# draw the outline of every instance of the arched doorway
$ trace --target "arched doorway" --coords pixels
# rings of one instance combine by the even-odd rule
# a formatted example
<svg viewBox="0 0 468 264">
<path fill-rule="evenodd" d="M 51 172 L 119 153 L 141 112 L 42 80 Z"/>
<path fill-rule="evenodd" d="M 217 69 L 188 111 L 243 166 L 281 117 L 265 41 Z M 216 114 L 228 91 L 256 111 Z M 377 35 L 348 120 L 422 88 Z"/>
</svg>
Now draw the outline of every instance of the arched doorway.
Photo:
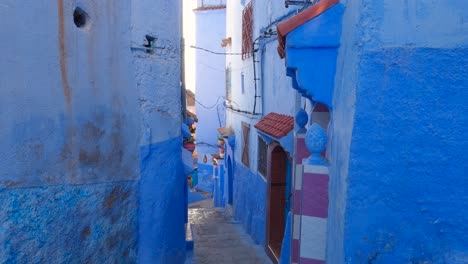
<svg viewBox="0 0 468 264">
<path fill-rule="evenodd" d="M 266 239 L 267 237 L 266 249 L 267 253 L 274 262 L 277 263 L 280 256 L 286 220 L 287 200 L 287 191 L 288 163 L 288 158 L 286 153 L 280 145 L 271 146 L 271 151 L 269 154 L 267 185 L 267 222 Z"/>
<path fill-rule="evenodd" d="M 233 168 L 232 164 L 231 157 L 228 157 L 228 204 L 232 205 L 233 203 Z"/>
</svg>

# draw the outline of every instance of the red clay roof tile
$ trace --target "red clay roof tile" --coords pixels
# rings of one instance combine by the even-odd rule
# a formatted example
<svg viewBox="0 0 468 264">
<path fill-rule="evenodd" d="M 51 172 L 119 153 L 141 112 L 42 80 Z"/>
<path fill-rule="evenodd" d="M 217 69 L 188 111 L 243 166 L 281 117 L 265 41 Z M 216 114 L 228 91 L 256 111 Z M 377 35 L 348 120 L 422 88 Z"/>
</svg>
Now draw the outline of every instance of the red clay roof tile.
<svg viewBox="0 0 468 264">
<path fill-rule="evenodd" d="M 294 119 L 292 116 L 284 115 L 272 112 L 268 114 L 259 121 L 254 127 L 267 134 L 277 138 L 283 137 L 287 135 L 294 127 Z"/>
</svg>

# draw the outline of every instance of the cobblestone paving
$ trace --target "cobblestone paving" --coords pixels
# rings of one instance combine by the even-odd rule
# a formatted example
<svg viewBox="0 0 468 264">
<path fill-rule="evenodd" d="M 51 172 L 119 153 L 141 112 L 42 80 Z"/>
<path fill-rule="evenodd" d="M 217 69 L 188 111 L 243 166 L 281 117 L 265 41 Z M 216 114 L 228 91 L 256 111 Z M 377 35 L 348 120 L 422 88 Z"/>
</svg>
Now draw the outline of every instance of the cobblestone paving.
<svg viewBox="0 0 468 264">
<path fill-rule="evenodd" d="M 221 210 L 213 208 L 212 204 L 212 200 L 207 200 L 193 204 L 189 210 L 189 222 L 192 227 L 194 243 L 194 248 L 193 252 L 189 252 L 186 264 L 267 264 L 271 264 L 271 262 L 264 252 L 263 248 L 255 244 L 247 234 L 242 229 L 239 223 L 234 221 Z"/>
</svg>

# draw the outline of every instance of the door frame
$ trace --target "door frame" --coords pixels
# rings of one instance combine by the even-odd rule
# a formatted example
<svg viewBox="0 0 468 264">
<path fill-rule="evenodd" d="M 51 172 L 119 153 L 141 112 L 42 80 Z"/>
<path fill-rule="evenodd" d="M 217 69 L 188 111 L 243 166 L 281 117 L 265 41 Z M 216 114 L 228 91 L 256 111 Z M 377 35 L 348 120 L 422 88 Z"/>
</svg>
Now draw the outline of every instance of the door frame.
<svg viewBox="0 0 468 264">
<path fill-rule="evenodd" d="M 270 235 L 270 211 L 271 189 L 271 180 L 272 158 L 272 154 L 274 150 L 278 147 L 282 149 L 285 154 L 286 162 L 292 165 L 292 159 L 290 155 L 280 143 L 276 141 L 272 141 L 268 146 L 267 157 L 267 169 L 266 182 L 267 188 L 266 203 L 266 214 L 265 216 L 266 220 L 265 235 L 266 237 L 265 250 L 267 254 L 274 263 L 279 263 L 279 255 L 277 259 L 269 245 Z M 287 176 L 292 177 L 292 166 L 290 166 L 288 171 L 286 171 L 285 175 L 285 179 L 286 189 L 289 187 L 287 183 Z M 288 190 L 286 190 L 285 195 L 287 196 Z M 286 196 L 286 201 L 290 200 Z M 286 170 L 289 168 L 286 166 Z M 283 237 L 284 240 L 284 234 Z"/>
<path fill-rule="evenodd" d="M 233 203 L 233 197 L 234 197 L 233 193 L 234 187 L 233 189 L 234 177 L 234 170 L 232 161 L 231 156 L 228 156 L 227 173 L 228 194 L 227 195 L 228 199 L 227 204 L 231 205 L 232 207 Z"/>
</svg>

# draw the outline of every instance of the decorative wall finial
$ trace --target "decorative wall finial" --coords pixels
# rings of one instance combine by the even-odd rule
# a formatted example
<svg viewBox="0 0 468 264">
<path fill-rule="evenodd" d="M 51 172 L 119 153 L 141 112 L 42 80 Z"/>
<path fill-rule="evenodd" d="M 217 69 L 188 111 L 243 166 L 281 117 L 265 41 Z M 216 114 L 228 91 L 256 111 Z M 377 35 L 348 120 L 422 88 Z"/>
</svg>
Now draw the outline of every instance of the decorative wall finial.
<svg viewBox="0 0 468 264">
<path fill-rule="evenodd" d="M 306 131 L 305 127 L 308 121 L 308 115 L 304 109 L 300 109 L 302 110 L 299 110 L 295 117 L 295 121 L 299 128 L 300 129 L 296 132 L 302 133 L 305 133 Z"/>
<path fill-rule="evenodd" d="M 325 131 L 318 123 L 313 123 L 308 130 L 305 137 L 305 143 L 307 147 L 311 154 L 311 156 L 307 159 L 307 163 L 311 165 L 326 165 L 327 163 L 321 154 L 325 149 L 327 144 L 327 136 Z"/>
</svg>

